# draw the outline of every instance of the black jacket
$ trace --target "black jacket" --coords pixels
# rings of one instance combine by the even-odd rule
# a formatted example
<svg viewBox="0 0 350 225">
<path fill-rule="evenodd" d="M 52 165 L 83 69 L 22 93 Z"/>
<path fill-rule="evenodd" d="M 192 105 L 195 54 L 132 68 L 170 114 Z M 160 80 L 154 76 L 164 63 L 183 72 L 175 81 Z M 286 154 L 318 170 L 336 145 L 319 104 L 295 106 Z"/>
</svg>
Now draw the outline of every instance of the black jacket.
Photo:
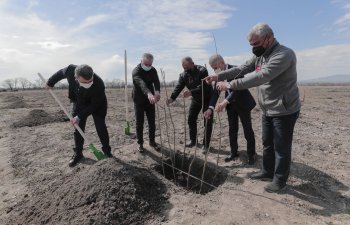
<svg viewBox="0 0 350 225">
<path fill-rule="evenodd" d="M 78 81 L 75 80 L 75 69 L 77 66 L 72 64 L 60 70 L 50 77 L 47 82 L 48 86 L 52 87 L 58 82 L 63 79 L 67 79 L 69 86 L 69 98 L 72 102 L 76 104 L 75 116 L 77 115 L 79 118 L 83 118 L 93 113 L 97 113 L 101 112 L 105 113 L 107 109 L 107 99 L 105 93 L 105 88 L 103 80 L 99 76 L 94 73 L 93 84 L 89 89 L 87 89 L 80 87 Z"/>
<path fill-rule="evenodd" d="M 208 72 L 206 68 L 202 66 L 198 65 L 195 65 L 193 70 L 191 71 L 185 71 L 180 74 L 178 82 L 172 94 L 171 95 L 171 99 L 175 100 L 184 88 L 185 87 L 186 87 L 190 90 L 192 95 L 192 99 L 196 101 L 197 102 L 202 102 L 202 82 L 204 85 L 204 101 L 209 101 L 211 94 L 213 89 L 212 89 L 211 85 L 209 85 L 204 81 L 202 81 L 202 79 L 208 76 Z"/>
<path fill-rule="evenodd" d="M 247 111 L 251 111 L 256 105 L 256 103 L 253 97 L 248 89 L 244 90 L 236 91 L 230 90 L 225 92 L 225 97 L 228 102 L 229 102 L 231 108 L 232 107 L 233 107 L 237 110 Z M 210 99 L 209 106 L 214 107 L 216 107 L 215 106 L 220 94 L 220 91 L 216 91 L 216 87 Z M 235 66 L 229 65 L 228 64 L 228 69 L 230 69 L 234 67 Z"/>
<path fill-rule="evenodd" d="M 160 83 L 159 78 L 157 72 L 157 70 L 153 67 L 148 71 L 143 70 L 140 63 L 134 69 L 132 73 L 133 83 L 134 86 L 132 95 L 134 102 L 140 104 L 149 102 L 147 94 L 150 93 L 154 94 L 155 90 L 160 92 Z"/>
</svg>

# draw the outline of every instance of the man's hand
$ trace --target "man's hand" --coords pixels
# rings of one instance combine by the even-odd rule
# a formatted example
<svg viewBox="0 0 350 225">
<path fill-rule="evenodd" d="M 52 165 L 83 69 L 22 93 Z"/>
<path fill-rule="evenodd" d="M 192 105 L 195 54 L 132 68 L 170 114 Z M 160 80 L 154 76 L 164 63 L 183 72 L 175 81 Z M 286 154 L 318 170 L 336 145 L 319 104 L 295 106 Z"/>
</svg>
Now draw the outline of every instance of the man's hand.
<svg viewBox="0 0 350 225">
<path fill-rule="evenodd" d="M 222 112 L 226 107 L 229 102 L 225 99 L 225 101 L 224 99 L 221 103 L 217 105 L 215 110 L 218 112 Z"/>
<path fill-rule="evenodd" d="M 218 82 L 216 85 L 217 90 L 221 91 L 225 91 L 229 89 L 231 85 L 230 84 L 230 83 L 226 81 L 221 81 L 223 82 Z"/>
<path fill-rule="evenodd" d="M 166 104 L 168 107 L 170 103 L 171 104 L 174 100 L 171 98 L 170 98 L 166 100 Z"/>
<path fill-rule="evenodd" d="M 78 125 L 80 121 L 79 117 L 77 116 L 75 116 L 75 117 L 71 119 L 71 124 L 74 126 L 76 123 Z"/>
<path fill-rule="evenodd" d="M 47 83 L 43 83 L 42 86 L 42 88 L 48 89 L 52 89 L 52 87 L 50 87 Z"/>
<path fill-rule="evenodd" d="M 205 119 L 209 119 L 213 113 L 213 110 L 209 108 L 209 109 L 206 110 L 203 114 L 203 115 Z"/>
<path fill-rule="evenodd" d="M 160 99 L 160 95 L 159 91 L 155 91 L 155 99 L 157 103 Z"/>
<path fill-rule="evenodd" d="M 192 96 L 192 95 L 191 91 L 187 90 L 186 89 L 183 93 L 183 97 L 186 98 L 190 96 Z"/>
<path fill-rule="evenodd" d="M 204 78 L 202 80 L 206 81 L 207 84 L 211 84 L 213 81 L 217 81 L 218 79 L 218 75 L 214 74 L 216 75 L 211 75 Z"/>
<path fill-rule="evenodd" d="M 155 104 L 156 103 L 156 99 L 154 95 L 152 93 L 148 93 L 147 97 L 148 95 L 148 99 L 151 104 Z"/>
</svg>

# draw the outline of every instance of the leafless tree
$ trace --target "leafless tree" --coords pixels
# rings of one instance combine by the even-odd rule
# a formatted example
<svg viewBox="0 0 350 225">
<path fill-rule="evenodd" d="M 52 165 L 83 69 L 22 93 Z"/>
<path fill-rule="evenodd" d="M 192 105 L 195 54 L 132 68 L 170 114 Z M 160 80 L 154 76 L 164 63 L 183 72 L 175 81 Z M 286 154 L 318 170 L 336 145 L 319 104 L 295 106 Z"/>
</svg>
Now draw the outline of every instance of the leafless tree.
<svg viewBox="0 0 350 225">
<path fill-rule="evenodd" d="M 36 89 L 41 88 L 43 85 L 43 83 L 41 79 L 36 79 L 32 85 L 33 88 Z"/>
<path fill-rule="evenodd" d="M 106 80 L 104 81 L 106 88 L 123 88 L 124 86 L 124 81 L 117 79 L 113 79 L 112 81 Z"/>
<path fill-rule="evenodd" d="M 26 89 L 28 89 L 31 85 L 31 83 L 28 79 L 21 77 L 19 79 L 18 77 L 18 82 L 20 86 L 23 90 Z"/>
<path fill-rule="evenodd" d="M 4 80 L 2 85 L 6 88 L 11 90 L 11 92 L 14 88 L 14 79 L 8 79 Z"/>
</svg>

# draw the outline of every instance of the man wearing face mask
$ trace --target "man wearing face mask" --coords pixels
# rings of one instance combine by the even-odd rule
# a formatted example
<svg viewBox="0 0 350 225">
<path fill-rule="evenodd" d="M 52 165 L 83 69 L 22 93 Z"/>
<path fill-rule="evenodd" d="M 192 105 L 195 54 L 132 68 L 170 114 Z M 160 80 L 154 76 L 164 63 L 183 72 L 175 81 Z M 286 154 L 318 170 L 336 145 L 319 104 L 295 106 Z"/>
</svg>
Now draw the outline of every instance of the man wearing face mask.
<svg viewBox="0 0 350 225">
<path fill-rule="evenodd" d="M 248 164 L 251 165 L 255 164 L 256 153 L 255 150 L 255 140 L 253 128 L 252 129 L 251 110 L 257 105 L 253 97 L 248 90 L 234 91 L 227 90 L 225 93 L 225 98 L 222 102 L 217 105 L 216 111 L 221 112 L 226 108 L 227 112 L 228 119 L 229 125 L 229 137 L 231 150 L 231 154 L 227 157 L 225 159 L 226 162 L 233 160 L 238 157 L 238 144 L 237 140 L 238 136 L 238 123 L 240 118 L 244 132 L 244 134 L 247 144 Z M 213 54 L 209 59 L 209 63 L 212 68 L 215 72 L 217 74 L 223 71 L 233 68 L 234 66 L 226 64 L 222 56 L 218 54 Z M 204 113 L 205 117 L 211 117 L 217 101 L 221 92 L 214 90 L 209 105 L 209 109 Z"/>
<path fill-rule="evenodd" d="M 132 73 L 134 87 L 133 88 L 133 98 L 135 111 L 136 121 L 136 129 L 138 148 L 139 152 L 143 152 L 145 150 L 143 144 L 144 143 L 143 136 L 144 114 L 146 113 L 147 118 L 148 122 L 149 132 L 149 145 L 159 152 L 160 147 L 155 141 L 155 105 L 160 99 L 160 83 L 157 71 L 152 65 L 153 61 L 153 55 L 149 53 L 144 53 L 140 64 L 138 64 Z"/>
<path fill-rule="evenodd" d="M 184 91 L 183 97 L 187 97 L 192 96 L 192 99 L 189 111 L 188 121 L 190 137 L 190 143 L 186 144 L 187 147 L 192 147 L 196 145 L 197 129 L 197 124 L 198 114 L 200 113 L 201 109 L 203 112 L 208 109 L 210 97 L 212 92 L 212 87 L 201 80 L 208 76 L 207 68 L 199 65 L 195 65 L 191 57 L 186 57 L 182 59 L 182 65 L 185 72 L 181 73 L 177 84 L 171 96 L 167 101 L 167 106 L 174 101 L 186 86 L 188 90 Z M 205 136 L 203 140 L 203 144 L 202 153 L 204 154 L 208 152 L 209 145 L 211 137 L 213 117 L 211 117 L 205 121 L 206 125 L 206 131 Z M 204 88 L 204 108 L 202 109 L 202 88 Z"/>
<path fill-rule="evenodd" d="M 291 155 L 294 127 L 300 111 L 301 106 L 297 84 L 296 57 L 295 53 L 290 49 L 278 43 L 271 28 L 267 24 L 259 23 L 252 28 L 248 35 L 248 40 L 252 48 L 254 55 L 253 57 L 237 68 L 233 68 L 208 77 L 207 82 L 218 80 L 217 89 L 223 91 L 228 89 L 237 90 L 248 89 L 246 88 L 257 87 L 259 104 L 262 110 L 262 127 L 263 163 L 261 171 L 250 175 L 251 179 L 272 180 L 264 189 L 269 192 L 277 192 L 285 187 L 289 175 L 291 160 Z M 229 83 L 223 80 L 233 80 Z"/>
<path fill-rule="evenodd" d="M 90 66 L 82 64 L 78 66 L 74 65 L 70 65 L 67 67 L 60 70 L 50 77 L 47 82 L 46 87 L 51 88 L 59 81 L 63 79 L 67 79 L 69 86 L 69 98 L 73 105 L 73 118 L 71 122 L 73 124 L 78 124 L 83 131 L 85 130 L 86 121 L 88 116 L 92 115 L 95 124 L 96 130 L 101 142 L 104 154 L 108 157 L 112 157 L 111 150 L 109 143 L 109 136 L 105 120 L 107 112 L 107 99 L 105 93 L 105 88 L 103 80 L 99 76 L 95 74 Z M 84 158 L 82 153 L 83 149 L 84 139 L 76 129 L 74 135 L 75 147 L 73 156 L 69 163 L 70 168 L 74 166 Z"/>
</svg>

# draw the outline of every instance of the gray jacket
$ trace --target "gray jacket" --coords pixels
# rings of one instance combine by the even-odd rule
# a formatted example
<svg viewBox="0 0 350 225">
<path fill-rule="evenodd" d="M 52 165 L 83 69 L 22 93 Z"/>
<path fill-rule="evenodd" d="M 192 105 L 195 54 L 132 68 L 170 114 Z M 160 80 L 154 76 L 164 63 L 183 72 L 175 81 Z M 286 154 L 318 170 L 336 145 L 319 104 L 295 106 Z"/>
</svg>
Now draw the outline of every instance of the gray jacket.
<svg viewBox="0 0 350 225">
<path fill-rule="evenodd" d="M 292 114 L 300 110 L 301 106 L 298 87 L 297 85 L 296 56 L 293 50 L 279 44 L 277 40 L 275 40 L 271 47 L 267 49 L 263 55 L 259 57 L 254 56 L 249 60 L 240 66 L 218 73 L 218 81 L 231 80 L 232 90 L 240 90 L 257 87 L 258 97 L 258 101 L 264 115 L 269 116 L 279 116 Z M 239 78 L 240 79 L 233 80 L 235 78 Z"/>
</svg>

